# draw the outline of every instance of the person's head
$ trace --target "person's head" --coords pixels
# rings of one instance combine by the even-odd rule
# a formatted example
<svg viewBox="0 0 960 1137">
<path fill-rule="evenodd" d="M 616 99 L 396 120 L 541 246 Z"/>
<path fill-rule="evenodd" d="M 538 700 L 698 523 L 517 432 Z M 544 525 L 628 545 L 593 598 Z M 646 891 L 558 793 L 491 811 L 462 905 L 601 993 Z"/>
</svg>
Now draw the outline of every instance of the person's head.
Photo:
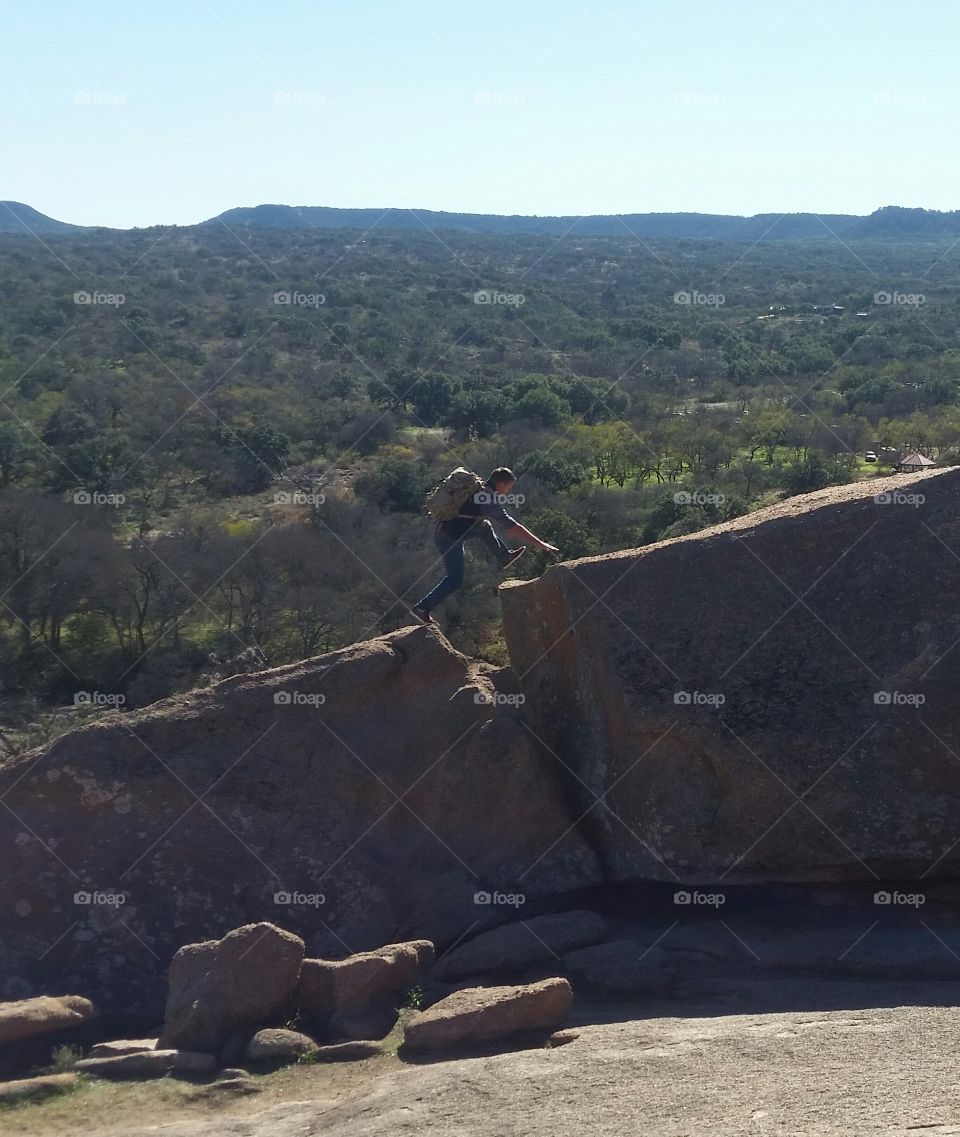
<svg viewBox="0 0 960 1137">
<path fill-rule="evenodd" d="M 516 481 L 513 471 L 506 467 L 499 467 L 494 469 L 489 478 L 488 483 L 496 493 L 509 493 Z"/>
</svg>

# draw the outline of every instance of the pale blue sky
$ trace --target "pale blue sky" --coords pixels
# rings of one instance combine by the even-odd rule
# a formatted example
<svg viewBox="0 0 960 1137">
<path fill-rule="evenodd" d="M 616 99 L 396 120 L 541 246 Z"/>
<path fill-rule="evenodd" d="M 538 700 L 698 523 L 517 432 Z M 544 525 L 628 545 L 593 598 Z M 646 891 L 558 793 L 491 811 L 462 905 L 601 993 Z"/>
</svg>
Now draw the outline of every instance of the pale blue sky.
<svg viewBox="0 0 960 1137">
<path fill-rule="evenodd" d="M 391 206 L 496 213 L 576 214 L 655 211 L 867 213 L 884 204 L 960 209 L 958 154 L 960 5 L 924 0 L 879 0 L 866 4 L 819 0 L 634 2 L 368 0 L 265 3 L 174 0 L 154 4 L 1 0 L 0 91 L 3 123 L 0 199 L 20 200 L 64 221 L 122 226 L 197 222 L 231 207 L 269 202 L 357 207 Z"/>
</svg>

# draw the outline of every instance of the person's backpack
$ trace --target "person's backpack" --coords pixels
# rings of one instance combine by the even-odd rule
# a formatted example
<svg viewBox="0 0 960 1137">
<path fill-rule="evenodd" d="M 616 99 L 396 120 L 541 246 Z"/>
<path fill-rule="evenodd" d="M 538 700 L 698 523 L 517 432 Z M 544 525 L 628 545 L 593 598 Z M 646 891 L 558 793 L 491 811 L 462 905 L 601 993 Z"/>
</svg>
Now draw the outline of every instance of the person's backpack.
<svg viewBox="0 0 960 1137">
<path fill-rule="evenodd" d="M 464 504 L 477 492 L 486 488 L 486 483 L 478 474 L 464 467 L 458 467 L 446 476 L 443 481 L 425 498 L 424 509 L 435 522 L 444 522 L 456 518 Z"/>
</svg>

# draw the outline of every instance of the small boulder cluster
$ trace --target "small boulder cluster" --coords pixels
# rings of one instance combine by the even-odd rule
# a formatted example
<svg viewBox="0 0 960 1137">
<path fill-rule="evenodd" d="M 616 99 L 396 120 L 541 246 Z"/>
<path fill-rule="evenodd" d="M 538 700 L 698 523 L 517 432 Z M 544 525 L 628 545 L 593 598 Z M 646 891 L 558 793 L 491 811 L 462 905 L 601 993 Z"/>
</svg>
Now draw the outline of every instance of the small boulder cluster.
<svg viewBox="0 0 960 1137">
<path fill-rule="evenodd" d="M 607 923 L 594 912 L 578 911 L 534 917 L 485 931 L 435 960 L 434 944 L 426 940 L 396 943 L 336 960 L 306 958 L 303 939 L 268 922 L 245 925 L 216 940 L 184 945 L 173 956 L 163 1026 L 149 1037 L 96 1042 L 70 1072 L 0 1083 L 0 1098 L 52 1092 L 80 1074 L 109 1078 L 144 1078 L 171 1074 L 219 1076 L 221 1085 L 251 1090 L 249 1072 L 301 1061 L 323 1062 L 361 1059 L 384 1053 L 384 1040 L 394 1032 L 401 1053 L 458 1051 L 511 1039 L 568 1041 L 553 1034 L 568 1018 L 574 993 L 568 975 L 599 992 L 660 991 L 670 983 L 672 973 L 663 953 L 655 949 L 639 956 L 636 942 L 607 942 Z M 89 1000 L 67 996 L 0 1004 L 0 1046 L 31 1035 L 63 1030 L 94 1018 L 95 1010 Z"/>
</svg>

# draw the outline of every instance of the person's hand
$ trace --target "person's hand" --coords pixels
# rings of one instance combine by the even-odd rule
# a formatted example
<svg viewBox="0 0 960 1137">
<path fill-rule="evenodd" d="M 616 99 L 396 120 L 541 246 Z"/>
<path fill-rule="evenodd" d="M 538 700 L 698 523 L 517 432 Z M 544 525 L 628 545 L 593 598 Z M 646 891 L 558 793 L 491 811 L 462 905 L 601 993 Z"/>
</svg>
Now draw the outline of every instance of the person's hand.
<svg viewBox="0 0 960 1137">
<path fill-rule="evenodd" d="M 559 549 L 555 546 L 547 543 L 541 543 L 540 547 L 541 551 L 549 553 L 559 553 Z"/>
</svg>

